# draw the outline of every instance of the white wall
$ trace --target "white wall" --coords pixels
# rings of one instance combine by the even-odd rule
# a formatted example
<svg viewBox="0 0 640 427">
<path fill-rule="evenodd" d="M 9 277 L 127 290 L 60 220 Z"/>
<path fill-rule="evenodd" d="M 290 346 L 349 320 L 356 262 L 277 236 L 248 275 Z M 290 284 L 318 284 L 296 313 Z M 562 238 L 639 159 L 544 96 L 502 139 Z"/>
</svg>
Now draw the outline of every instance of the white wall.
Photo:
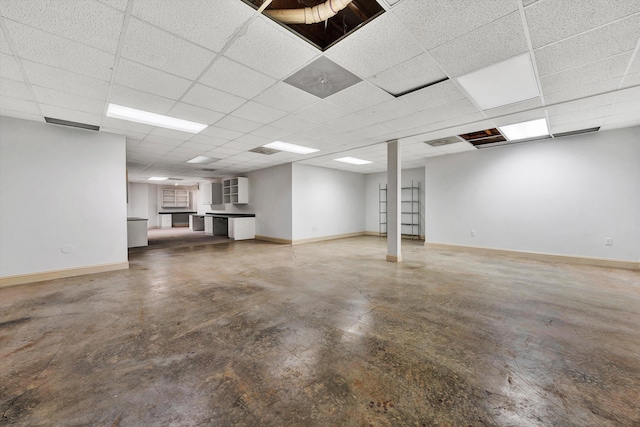
<svg viewBox="0 0 640 427">
<path fill-rule="evenodd" d="M 292 240 L 292 164 L 285 164 L 251 172 L 247 175 L 249 179 L 249 205 L 224 205 L 228 211 L 251 212 L 256 213 L 256 235 L 287 240 Z"/>
<path fill-rule="evenodd" d="M 482 150 L 426 159 L 426 240 L 431 242 L 606 259 L 640 261 L 640 127 L 635 127 Z M 605 238 L 613 238 L 613 246 L 605 246 Z M 476 237 L 471 237 L 471 230 L 476 230 Z"/>
<path fill-rule="evenodd" d="M 293 208 L 293 241 L 307 239 L 361 232 L 365 232 L 365 176 L 360 174 L 300 164 L 293 164 L 293 186 L 292 190 Z"/>
<path fill-rule="evenodd" d="M 366 230 L 370 233 L 378 233 L 380 229 L 379 220 L 379 191 L 380 185 L 386 186 L 387 182 L 387 172 L 366 175 Z M 424 220 L 425 205 L 424 168 L 403 169 L 401 183 L 402 187 L 406 187 L 419 184 L 420 188 L 419 195 L 419 209 L 420 235 L 424 237 L 425 229 L 425 218 Z M 411 198 L 410 190 L 402 190 L 403 200 Z M 402 234 L 411 234 L 411 226 L 402 226 Z M 406 222 L 410 221 L 411 215 L 402 215 L 402 222 Z M 409 208 L 410 204 L 403 203 L 403 208 Z"/>
<path fill-rule="evenodd" d="M 127 230 L 125 137 L 117 135 L 4 117 L 0 117 L 0 276 L 4 277 L 66 269 L 100 266 L 127 262 Z M 63 254 L 62 249 L 71 247 L 73 252 Z"/>
</svg>

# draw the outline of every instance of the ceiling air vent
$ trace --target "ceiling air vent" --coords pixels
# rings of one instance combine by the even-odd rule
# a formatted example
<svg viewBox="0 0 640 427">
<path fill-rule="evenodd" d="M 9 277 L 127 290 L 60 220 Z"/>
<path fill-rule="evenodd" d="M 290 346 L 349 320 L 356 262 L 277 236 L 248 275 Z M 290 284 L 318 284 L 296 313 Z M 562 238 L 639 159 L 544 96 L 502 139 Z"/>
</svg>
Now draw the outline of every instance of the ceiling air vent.
<svg viewBox="0 0 640 427">
<path fill-rule="evenodd" d="M 349 71 L 324 56 L 321 56 L 300 70 L 286 78 L 284 82 L 320 98 L 325 98 L 343 90 L 361 81 L 361 79 Z"/>
<path fill-rule="evenodd" d="M 429 141 L 425 141 L 425 144 L 429 145 L 433 147 L 438 147 L 452 144 L 457 143 L 463 141 L 457 136 L 452 136 L 450 137 L 442 138 L 434 140 Z"/>
<path fill-rule="evenodd" d="M 257 147 L 248 151 L 251 152 L 260 154 L 269 155 L 270 155 L 281 152 L 282 151 L 266 147 Z"/>
<path fill-rule="evenodd" d="M 498 129 L 493 128 L 459 135 L 459 137 L 468 142 L 479 148 L 484 148 L 489 146 L 493 146 L 497 145 L 501 143 L 507 143 L 506 138 L 502 135 Z"/>
<path fill-rule="evenodd" d="M 586 133 L 595 132 L 599 131 L 600 127 L 598 126 L 599 127 L 594 127 L 590 128 L 571 131 L 558 133 L 553 134 L 554 139 L 555 138 L 568 136 Z"/>
<path fill-rule="evenodd" d="M 45 121 L 48 123 L 66 126 L 73 127 L 81 128 L 90 130 L 99 131 L 100 127 L 99 126 L 82 123 L 53 118 L 48 117 L 44 117 Z"/>
</svg>

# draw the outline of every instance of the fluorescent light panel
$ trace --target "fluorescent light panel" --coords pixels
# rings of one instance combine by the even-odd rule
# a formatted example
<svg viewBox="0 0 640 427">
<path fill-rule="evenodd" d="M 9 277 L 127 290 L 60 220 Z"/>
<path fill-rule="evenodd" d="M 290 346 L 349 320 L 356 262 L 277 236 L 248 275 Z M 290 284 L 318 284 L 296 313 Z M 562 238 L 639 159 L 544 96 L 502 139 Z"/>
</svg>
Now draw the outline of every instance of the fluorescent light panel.
<svg viewBox="0 0 640 427">
<path fill-rule="evenodd" d="M 500 132 L 510 141 L 526 139 L 549 135 L 547 123 L 545 118 L 515 124 L 499 127 Z"/>
<path fill-rule="evenodd" d="M 530 56 L 527 53 L 499 63 L 458 77 L 457 80 L 483 110 L 494 108 L 534 98 L 540 96 Z"/>
<path fill-rule="evenodd" d="M 370 161 L 357 158 L 351 157 L 345 157 L 336 159 L 333 160 L 338 161 L 355 165 L 359 165 L 370 164 L 374 162 Z"/>
<path fill-rule="evenodd" d="M 154 181 L 163 181 L 168 179 L 168 177 L 151 177 L 147 180 Z"/>
<path fill-rule="evenodd" d="M 191 133 L 197 133 L 209 126 L 207 125 L 167 116 L 153 113 L 145 111 L 110 103 L 108 108 L 107 115 L 109 117 L 130 121 L 181 131 Z"/>
<path fill-rule="evenodd" d="M 187 161 L 186 163 L 199 164 L 206 164 L 213 163 L 216 159 L 204 156 L 197 156 Z"/>
<path fill-rule="evenodd" d="M 284 142 L 280 141 L 275 141 L 268 144 L 263 145 L 263 147 L 271 148 L 277 150 L 290 152 L 298 154 L 308 154 L 319 151 L 318 149 L 311 148 L 289 143 Z"/>
</svg>

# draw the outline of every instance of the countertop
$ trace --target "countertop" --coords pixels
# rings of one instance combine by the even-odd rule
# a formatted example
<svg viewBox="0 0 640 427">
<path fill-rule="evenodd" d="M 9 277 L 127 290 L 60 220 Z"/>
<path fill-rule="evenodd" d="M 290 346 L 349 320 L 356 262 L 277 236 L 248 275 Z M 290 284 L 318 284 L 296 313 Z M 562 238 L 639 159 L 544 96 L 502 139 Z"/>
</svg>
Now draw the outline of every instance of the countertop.
<svg viewBox="0 0 640 427">
<path fill-rule="evenodd" d="M 146 221 L 149 219 L 137 217 L 127 217 L 127 221 Z"/>
<path fill-rule="evenodd" d="M 163 214 L 167 215 L 172 214 L 170 215 L 177 214 L 197 214 L 197 212 L 193 211 L 168 211 L 163 212 L 159 212 L 157 213 L 163 215 Z"/>
<path fill-rule="evenodd" d="M 251 217 L 255 217 L 255 214 L 251 213 L 252 214 L 246 213 L 222 212 L 207 212 L 206 216 L 209 216 L 225 218 L 230 218 Z"/>
</svg>

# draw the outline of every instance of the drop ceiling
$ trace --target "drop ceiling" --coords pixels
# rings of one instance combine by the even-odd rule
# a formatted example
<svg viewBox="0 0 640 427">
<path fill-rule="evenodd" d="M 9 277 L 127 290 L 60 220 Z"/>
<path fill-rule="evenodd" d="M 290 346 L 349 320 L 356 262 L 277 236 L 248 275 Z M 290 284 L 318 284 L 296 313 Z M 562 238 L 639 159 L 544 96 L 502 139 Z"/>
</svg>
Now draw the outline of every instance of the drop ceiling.
<svg viewBox="0 0 640 427">
<path fill-rule="evenodd" d="M 386 171 L 386 140 L 400 139 L 404 168 L 424 166 L 424 158 L 478 149 L 465 140 L 435 147 L 425 142 L 546 117 L 552 134 L 597 127 L 602 130 L 640 125 L 640 2 L 632 1 L 591 0 L 583 3 L 558 0 L 425 1 L 421 0 L 381 1 L 377 2 L 387 11 L 322 52 L 242 1 L 88 0 L 62 0 L 44 1 L 2 0 L 0 8 L 0 115 L 44 122 L 46 117 L 100 126 L 100 131 L 126 135 L 129 180 L 141 183 L 153 175 L 180 178 L 182 183 L 238 174 L 276 165 L 295 162 L 363 173 Z M 457 78 L 523 55 L 529 56 L 540 95 L 527 100 L 484 110 L 460 84 Z M 323 99 L 285 83 L 287 78 L 323 56 L 362 80 Z M 210 125 L 196 135 L 106 117 L 109 102 Z M 279 152 L 268 155 L 251 150 L 277 140 L 312 147 L 321 151 L 307 155 Z M 360 166 L 337 162 L 332 159 L 350 156 L 374 162 Z M 186 162 L 198 156 L 219 159 L 205 166 Z"/>
</svg>

